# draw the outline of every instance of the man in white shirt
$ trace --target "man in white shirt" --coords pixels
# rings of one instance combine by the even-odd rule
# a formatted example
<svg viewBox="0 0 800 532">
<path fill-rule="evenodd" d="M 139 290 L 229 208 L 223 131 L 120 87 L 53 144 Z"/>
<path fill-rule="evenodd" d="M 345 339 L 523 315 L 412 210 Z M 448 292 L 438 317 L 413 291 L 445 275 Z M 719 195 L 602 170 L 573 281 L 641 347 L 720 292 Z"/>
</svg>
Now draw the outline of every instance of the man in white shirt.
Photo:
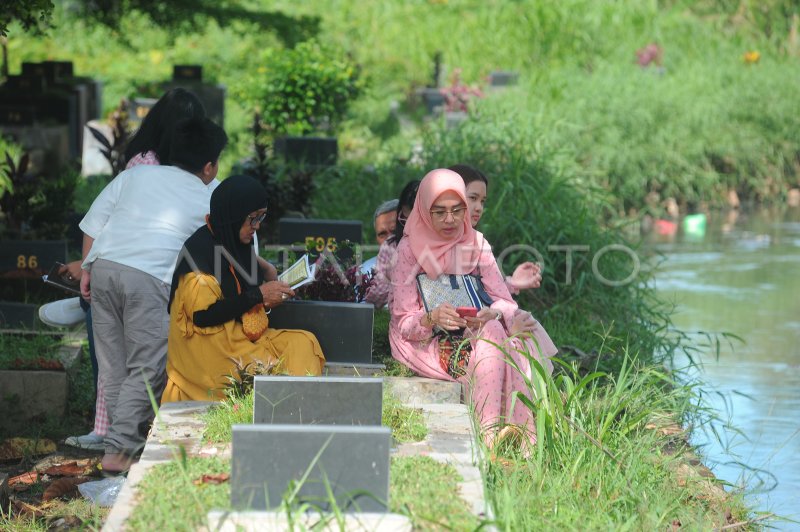
<svg viewBox="0 0 800 532">
<path fill-rule="evenodd" d="M 173 133 L 168 166 L 140 165 L 120 173 L 99 195 L 80 224 L 84 234 L 84 273 L 81 279 L 81 294 L 92 303 L 92 321 L 99 370 L 104 382 L 106 401 L 111 422 L 105 441 L 105 455 L 101 466 L 107 471 L 124 471 L 143 446 L 149 425 L 154 417 L 148 387 L 158 402 L 164 387 L 169 319 L 167 305 L 176 258 L 186 239 L 205 223 L 211 195 L 217 184 L 218 157 L 228 140 L 224 130 L 207 119 L 190 119 L 178 125 Z"/>
</svg>

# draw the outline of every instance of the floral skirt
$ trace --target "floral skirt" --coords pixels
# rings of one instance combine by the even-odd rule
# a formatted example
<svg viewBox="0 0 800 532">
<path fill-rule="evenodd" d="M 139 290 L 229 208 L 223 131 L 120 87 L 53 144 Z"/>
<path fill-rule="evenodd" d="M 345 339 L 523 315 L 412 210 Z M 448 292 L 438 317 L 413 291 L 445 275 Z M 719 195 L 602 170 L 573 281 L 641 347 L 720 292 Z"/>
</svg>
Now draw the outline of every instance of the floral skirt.
<svg viewBox="0 0 800 532">
<path fill-rule="evenodd" d="M 453 333 L 440 332 L 437 336 L 438 349 L 440 366 L 448 375 L 454 379 L 458 379 L 466 375 L 467 369 L 472 351 L 472 345 L 469 338 L 465 338 L 462 331 L 457 331 Z"/>
</svg>

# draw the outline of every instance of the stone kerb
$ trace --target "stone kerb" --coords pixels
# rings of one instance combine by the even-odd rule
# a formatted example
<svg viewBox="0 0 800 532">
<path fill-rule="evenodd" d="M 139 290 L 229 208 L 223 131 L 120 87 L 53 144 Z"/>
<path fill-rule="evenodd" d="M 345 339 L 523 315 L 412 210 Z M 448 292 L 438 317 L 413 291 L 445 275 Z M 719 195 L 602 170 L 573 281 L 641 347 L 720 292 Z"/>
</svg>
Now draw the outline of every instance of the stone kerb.
<svg viewBox="0 0 800 532">
<path fill-rule="evenodd" d="M 413 407 L 428 404 L 458 404 L 462 402 L 463 391 L 460 383 L 439 380 L 421 377 L 384 377 L 386 389 L 402 403 Z"/>
<path fill-rule="evenodd" d="M 160 409 L 138 463 L 132 465 L 125 482 L 103 526 L 103 532 L 119 532 L 127 530 L 126 521 L 130 516 L 137 499 L 138 485 L 152 466 L 170 462 L 180 456 L 177 446 L 182 446 L 188 456 L 197 456 L 201 448 L 204 425 L 199 416 L 206 412 L 216 404 L 212 402 L 187 401 L 163 404 Z"/>
</svg>

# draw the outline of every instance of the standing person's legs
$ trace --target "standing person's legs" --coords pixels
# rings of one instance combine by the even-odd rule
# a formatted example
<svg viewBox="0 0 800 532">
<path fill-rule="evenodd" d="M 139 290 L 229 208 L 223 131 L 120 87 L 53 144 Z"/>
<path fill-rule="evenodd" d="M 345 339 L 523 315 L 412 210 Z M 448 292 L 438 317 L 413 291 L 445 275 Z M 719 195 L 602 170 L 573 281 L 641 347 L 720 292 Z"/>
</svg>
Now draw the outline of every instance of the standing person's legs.
<svg viewBox="0 0 800 532">
<path fill-rule="evenodd" d="M 98 260 L 93 264 L 91 272 L 92 312 L 92 324 L 95 347 L 99 370 L 99 384 L 103 386 L 109 413 L 112 417 L 121 385 L 127 376 L 126 353 L 124 339 L 123 310 L 125 298 L 121 288 L 118 268 L 120 265 L 104 260 Z"/>
<path fill-rule="evenodd" d="M 103 385 L 99 378 L 99 370 L 94 341 L 92 322 L 92 313 L 90 304 L 81 298 L 80 305 L 85 313 L 85 322 L 87 333 L 89 352 L 93 370 L 95 393 L 95 411 L 93 429 L 89 434 L 78 436 L 71 436 L 65 439 L 65 444 L 80 448 L 94 450 L 101 450 L 104 448 L 103 439 L 107 432 L 108 426 L 108 419 L 106 411 Z"/>
<path fill-rule="evenodd" d="M 169 285 L 139 270 L 117 265 L 121 292 L 124 296 L 123 316 L 124 344 L 126 374 L 115 391 L 106 395 L 111 415 L 111 425 L 105 440 L 107 456 L 122 453 L 131 455 L 140 451 L 144 444 L 148 428 L 154 416 L 150 393 L 158 402 L 166 383 L 166 357 L 169 320 L 167 309 Z M 110 400 L 113 392 L 113 406 Z M 104 468 L 108 469 L 104 458 Z"/>
</svg>

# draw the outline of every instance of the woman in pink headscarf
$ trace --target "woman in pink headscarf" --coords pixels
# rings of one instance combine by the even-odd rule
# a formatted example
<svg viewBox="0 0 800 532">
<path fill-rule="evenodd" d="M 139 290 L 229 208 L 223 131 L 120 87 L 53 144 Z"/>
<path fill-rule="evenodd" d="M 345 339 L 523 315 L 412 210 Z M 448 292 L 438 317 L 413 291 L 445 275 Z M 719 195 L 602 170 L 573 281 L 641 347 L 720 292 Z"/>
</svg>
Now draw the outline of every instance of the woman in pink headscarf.
<svg viewBox="0 0 800 532">
<path fill-rule="evenodd" d="M 522 371 L 530 375 L 532 367 L 520 351 L 530 353 L 549 372 L 553 371 L 550 358 L 557 350 L 547 334 L 530 314 L 519 310 L 510 295 L 490 247 L 480 232 L 473 229 L 467 216 L 467 204 L 464 182 L 456 172 L 438 168 L 427 174 L 420 185 L 415 205 L 405 225 L 404 237 L 397 246 L 398 260 L 393 273 L 389 304 L 392 313 L 389 333 L 393 356 L 418 374 L 430 378 L 462 382 L 479 418 L 486 442 L 492 444 L 498 431 L 505 426 L 525 429 L 531 440 L 536 441 L 532 413 L 517 400 L 512 410 L 512 392 L 529 394 L 522 375 L 506 361 L 510 357 Z M 453 304 L 445 303 L 426 311 L 419 293 L 416 278 L 421 273 L 434 280 L 443 275 L 473 274 L 479 277 L 491 301 L 490 305 L 481 309 L 474 318 L 460 316 Z"/>
</svg>

